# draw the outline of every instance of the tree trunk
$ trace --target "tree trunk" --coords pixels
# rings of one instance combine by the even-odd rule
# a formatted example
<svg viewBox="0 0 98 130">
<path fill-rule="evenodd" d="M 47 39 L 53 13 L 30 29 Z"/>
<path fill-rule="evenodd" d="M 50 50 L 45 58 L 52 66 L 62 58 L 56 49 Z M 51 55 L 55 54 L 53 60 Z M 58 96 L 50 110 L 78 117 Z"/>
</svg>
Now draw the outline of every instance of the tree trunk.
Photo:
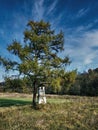
<svg viewBox="0 0 98 130">
<path fill-rule="evenodd" d="M 37 90 L 36 81 L 34 82 L 33 91 L 33 98 L 32 105 L 35 106 L 36 106 L 36 100 L 37 96 L 36 98 L 37 92 Z"/>
</svg>

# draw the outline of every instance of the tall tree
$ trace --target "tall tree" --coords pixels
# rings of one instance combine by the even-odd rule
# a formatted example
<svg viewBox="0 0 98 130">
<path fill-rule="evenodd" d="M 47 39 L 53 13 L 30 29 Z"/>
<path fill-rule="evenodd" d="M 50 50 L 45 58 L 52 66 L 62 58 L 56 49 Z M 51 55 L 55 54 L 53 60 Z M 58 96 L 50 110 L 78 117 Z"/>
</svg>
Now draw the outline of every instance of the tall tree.
<svg viewBox="0 0 98 130">
<path fill-rule="evenodd" d="M 70 61 L 68 57 L 61 58 L 59 55 L 60 52 L 64 51 L 64 35 L 62 31 L 57 34 L 56 34 L 54 30 L 51 29 L 51 27 L 50 23 L 42 21 L 37 22 L 33 21 L 29 21 L 27 25 L 28 28 L 25 30 L 24 35 L 24 42 L 23 44 L 15 40 L 11 43 L 13 44 L 8 45 L 7 50 L 11 53 L 17 56 L 20 60 L 20 62 L 12 61 L 11 59 L 7 59 L 0 57 L 0 59 L 1 63 L 5 66 L 6 70 L 12 70 L 10 69 L 17 70 L 21 73 L 19 74 L 25 74 L 23 75 L 29 76 L 32 82 L 33 92 L 33 105 L 36 105 L 36 99 L 37 89 L 42 83 L 47 81 L 48 82 L 51 78 L 48 77 L 55 77 L 54 75 L 58 76 L 57 75 L 57 74 L 52 72 L 56 70 L 61 68 L 61 69 L 71 62 Z"/>
</svg>

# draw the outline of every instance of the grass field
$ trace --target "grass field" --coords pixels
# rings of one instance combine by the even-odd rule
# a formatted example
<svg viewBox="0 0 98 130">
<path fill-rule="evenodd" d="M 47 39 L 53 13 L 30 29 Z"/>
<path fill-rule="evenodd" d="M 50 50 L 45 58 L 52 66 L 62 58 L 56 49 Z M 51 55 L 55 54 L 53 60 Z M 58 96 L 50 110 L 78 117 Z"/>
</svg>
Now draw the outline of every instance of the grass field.
<svg viewBox="0 0 98 130">
<path fill-rule="evenodd" d="M 31 107 L 32 97 L 32 95 L 12 93 L 13 94 L 5 93 L 0 93 L 0 130 L 98 130 L 98 97 L 89 97 L 69 96 L 55 96 L 47 95 L 47 104 L 45 105 L 40 105 L 39 108 L 41 109 L 36 110 Z M 42 108 L 43 106 L 43 110 Z"/>
</svg>

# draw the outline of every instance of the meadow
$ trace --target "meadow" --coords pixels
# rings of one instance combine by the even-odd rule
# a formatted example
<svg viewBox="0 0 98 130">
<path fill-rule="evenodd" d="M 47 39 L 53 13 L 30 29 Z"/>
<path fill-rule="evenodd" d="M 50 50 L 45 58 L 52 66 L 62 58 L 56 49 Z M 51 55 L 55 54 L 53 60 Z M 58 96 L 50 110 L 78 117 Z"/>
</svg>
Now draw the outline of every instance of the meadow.
<svg viewBox="0 0 98 130">
<path fill-rule="evenodd" d="M 11 93 L 0 93 L 0 130 L 98 130 L 98 97 L 91 97 L 71 96 L 65 95 L 67 96 L 47 95 L 47 104 L 43 105 L 39 105 L 37 109 L 32 108 L 31 104 L 32 100 L 32 95 L 25 94 Z"/>
</svg>

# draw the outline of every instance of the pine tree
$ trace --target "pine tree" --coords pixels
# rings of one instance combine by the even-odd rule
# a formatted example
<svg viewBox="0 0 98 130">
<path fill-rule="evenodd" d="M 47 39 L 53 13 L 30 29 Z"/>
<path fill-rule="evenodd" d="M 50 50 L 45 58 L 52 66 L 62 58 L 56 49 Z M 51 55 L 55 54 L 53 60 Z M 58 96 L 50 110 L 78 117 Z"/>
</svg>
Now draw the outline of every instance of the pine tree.
<svg viewBox="0 0 98 130">
<path fill-rule="evenodd" d="M 58 76 L 57 75 L 57 74 L 52 72 L 56 70 L 61 68 L 61 69 L 71 62 L 70 61 L 68 57 L 62 58 L 59 56 L 60 52 L 64 51 L 64 35 L 62 31 L 57 34 L 56 34 L 54 30 L 51 29 L 51 27 L 50 23 L 42 21 L 37 22 L 33 21 L 29 21 L 27 25 L 28 28 L 25 30 L 24 35 L 24 44 L 21 43 L 16 41 L 15 39 L 12 43 L 13 44 L 8 45 L 7 50 L 11 53 L 17 56 L 20 60 L 20 62 L 13 61 L 9 59 L 7 59 L 0 57 L 0 59 L 1 63 L 5 66 L 6 70 L 12 70 L 10 69 L 17 70 L 21 73 L 19 74 L 23 74 L 31 79 L 32 83 L 33 91 L 33 105 L 36 105 L 36 96 L 38 87 L 44 82 L 50 82 L 49 79 L 52 79 L 48 77 L 55 77 L 54 75 Z"/>
</svg>

